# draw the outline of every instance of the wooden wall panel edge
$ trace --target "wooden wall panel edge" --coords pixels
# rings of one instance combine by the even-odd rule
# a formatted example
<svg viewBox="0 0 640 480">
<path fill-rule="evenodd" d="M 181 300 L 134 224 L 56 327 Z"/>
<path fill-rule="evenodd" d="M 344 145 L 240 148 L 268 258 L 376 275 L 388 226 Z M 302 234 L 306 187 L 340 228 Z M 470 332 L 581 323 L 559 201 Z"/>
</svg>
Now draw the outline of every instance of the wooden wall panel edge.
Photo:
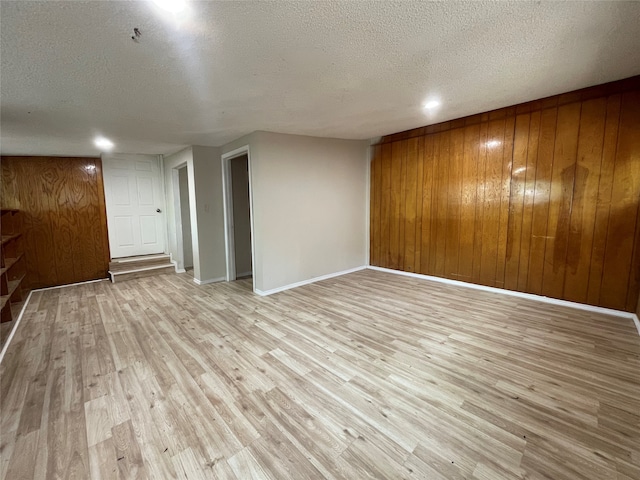
<svg viewBox="0 0 640 480">
<path fill-rule="evenodd" d="M 107 266 L 111 259 L 110 254 L 110 249 L 108 235 L 108 230 L 106 206 L 102 162 L 100 157 L 95 159 L 96 173 L 98 179 L 97 184 L 97 189 L 100 212 L 102 215 L 103 221 L 101 221 L 103 232 L 103 253 Z"/>
</svg>

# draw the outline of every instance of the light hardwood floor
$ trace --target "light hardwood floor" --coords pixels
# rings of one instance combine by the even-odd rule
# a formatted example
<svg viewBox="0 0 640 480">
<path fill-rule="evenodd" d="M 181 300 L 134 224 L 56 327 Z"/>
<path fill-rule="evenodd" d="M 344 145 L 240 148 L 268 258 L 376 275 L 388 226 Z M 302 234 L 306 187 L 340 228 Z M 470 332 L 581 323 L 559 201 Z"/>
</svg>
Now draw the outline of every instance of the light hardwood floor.
<svg viewBox="0 0 640 480">
<path fill-rule="evenodd" d="M 120 284 L 103 282 L 34 293 L 22 322 L 2 364 L 1 461 L 0 479 L 144 478 L 315 479 L 325 478 L 460 479 L 640 479 L 640 340 L 632 321 L 495 294 L 371 271 L 363 271 L 263 298 L 251 294 L 249 280 L 196 287 L 187 274 L 144 278 Z"/>
</svg>

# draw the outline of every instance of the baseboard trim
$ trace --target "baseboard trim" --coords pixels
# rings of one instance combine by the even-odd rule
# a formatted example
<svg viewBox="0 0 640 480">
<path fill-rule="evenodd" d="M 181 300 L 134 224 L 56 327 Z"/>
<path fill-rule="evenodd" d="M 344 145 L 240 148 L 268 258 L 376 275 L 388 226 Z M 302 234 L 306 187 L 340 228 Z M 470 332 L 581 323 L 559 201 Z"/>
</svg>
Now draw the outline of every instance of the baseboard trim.
<svg viewBox="0 0 640 480">
<path fill-rule="evenodd" d="M 184 268 L 178 268 L 178 262 L 173 260 L 171 260 L 171 262 L 174 266 L 176 274 L 177 273 L 185 273 L 186 271 L 186 269 Z"/>
<path fill-rule="evenodd" d="M 632 318 L 634 322 L 639 335 L 640 335 L 640 320 L 637 314 L 632 314 Z"/>
<path fill-rule="evenodd" d="M 28 296 L 12 328 L 10 333 L 5 342 L 0 353 L 0 365 L 4 358 L 6 352 L 13 338 L 22 319 L 24 313 L 32 295 L 33 291 L 31 291 Z"/>
<path fill-rule="evenodd" d="M 74 286 L 105 281 L 109 279 L 96 279 L 98 280 L 93 280 L 51 287 L 45 287 L 38 289 L 31 290 L 28 295 L 26 300 L 21 309 L 20 313 L 16 319 L 11 331 L 4 344 L 0 353 L 0 365 L 13 338 L 22 319 L 33 293 L 36 292 L 44 291 Z"/>
<path fill-rule="evenodd" d="M 224 277 L 219 277 L 217 278 L 204 280 L 200 280 L 195 278 L 192 280 L 198 285 L 203 285 L 220 282 L 224 281 L 227 279 Z"/>
<path fill-rule="evenodd" d="M 336 277 L 355 272 L 363 270 L 367 268 L 367 265 L 358 267 L 342 271 L 324 275 L 279 287 L 265 291 L 257 289 L 254 290 L 255 293 L 261 296 L 267 296 L 284 291 L 302 286 L 324 280 Z"/>
<path fill-rule="evenodd" d="M 373 266 L 367 266 L 368 269 L 421 279 L 458 286 L 517 297 L 562 306 L 615 316 L 629 319 L 638 318 L 633 313 L 602 307 L 595 306 L 533 294 L 520 292 L 481 285 L 455 280 L 432 276 Z M 640 334 L 640 325 L 636 323 L 639 332 Z"/>
<path fill-rule="evenodd" d="M 68 284 L 56 286 L 46 287 L 30 290 L 33 292 L 35 292 L 51 290 L 55 289 L 71 287 L 86 284 L 101 282 L 105 281 L 109 281 L 109 278 L 101 278 L 103 279 L 98 279 Z"/>
</svg>

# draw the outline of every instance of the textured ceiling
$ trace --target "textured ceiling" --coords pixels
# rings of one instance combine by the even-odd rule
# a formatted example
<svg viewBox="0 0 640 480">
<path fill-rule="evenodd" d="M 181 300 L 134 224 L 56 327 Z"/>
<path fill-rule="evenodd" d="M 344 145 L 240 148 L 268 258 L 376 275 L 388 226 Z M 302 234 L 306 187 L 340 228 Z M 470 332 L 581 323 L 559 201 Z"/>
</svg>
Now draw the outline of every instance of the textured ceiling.
<svg viewBox="0 0 640 480">
<path fill-rule="evenodd" d="M 0 38 L 1 152 L 12 154 L 96 155 L 92 139 L 98 132 L 114 141 L 119 152 L 169 153 L 191 144 L 218 146 L 255 130 L 356 139 L 369 138 L 640 74 L 640 3 L 594 2 L 379 2 L 190 2 L 188 13 L 177 19 L 160 13 L 152 2 L 83 1 L 1 1 L 0 6 Z M 429 116 L 420 107 L 430 97 L 440 97 L 443 107 Z M 135 26 L 143 33 L 138 43 L 130 39 Z"/>
</svg>

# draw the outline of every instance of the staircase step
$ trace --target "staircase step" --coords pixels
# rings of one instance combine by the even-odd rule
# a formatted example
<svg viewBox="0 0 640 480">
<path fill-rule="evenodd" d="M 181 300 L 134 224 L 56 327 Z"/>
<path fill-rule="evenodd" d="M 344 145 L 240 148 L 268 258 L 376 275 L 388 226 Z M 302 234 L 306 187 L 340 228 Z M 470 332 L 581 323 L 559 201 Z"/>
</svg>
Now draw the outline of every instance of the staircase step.
<svg viewBox="0 0 640 480">
<path fill-rule="evenodd" d="M 155 255 L 150 255 L 112 259 L 109 265 L 109 272 L 120 272 L 136 270 L 154 266 L 171 265 L 170 255 L 166 254 L 159 254 Z"/>
<path fill-rule="evenodd" d="M 109 271 L 110 276 L 113 283 L 139 278 L 164 274 L 175 273 L 175 268 L 173 264 L 166 264 L 162 265 L 158 265 L 133 269 L 118 271 Z"/>
</svg>

